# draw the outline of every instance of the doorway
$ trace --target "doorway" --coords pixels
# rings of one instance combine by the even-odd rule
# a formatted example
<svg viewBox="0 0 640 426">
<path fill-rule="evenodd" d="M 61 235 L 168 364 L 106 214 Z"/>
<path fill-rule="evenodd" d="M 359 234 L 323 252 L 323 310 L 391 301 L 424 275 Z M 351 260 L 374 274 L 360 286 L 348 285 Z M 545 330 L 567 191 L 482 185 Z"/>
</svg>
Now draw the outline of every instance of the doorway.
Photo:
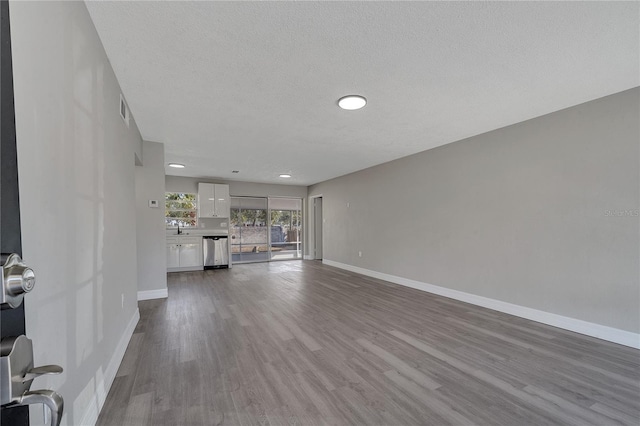
<svg viewBox="0 0 640 426">
<path fill-rule="evenodd" d="M 321 194 L 320 196 L 311 197 L 311 206 L 310 210 L 312 211 L 311 224 L 312 228 L 311 233 L 313 241 L 311 249 L 311 259 L 316 260 L 323 260 L 323 226 L 324 222 L 323 213 L 323 198 Z"/>
<path fill-rule="evenodd" d="M 231 254 L 233 263 L 254 262 L 268 261 L 270 256 L 269 253 L 269 233 L 267 225 L 268 221 L 268 204 L 266 198 L 252 197 L 231 197 L 230 222 Z"/>
<path fill-rule="evenodd" d="M 298 198 L 269 198 L 270 232 L 270 260 L 277 260 L 300 259 L 302 255 L 302 199 Z"/>
<path fill-rule="evenodd" d="M 231 201 L 230 222 L 230 230 L 232 262 L 237 263 L 262 262 L 276 260 L 289 260 L 302 258 L 302 199 L 286 197 L 230 197 Z"/>
</svg>

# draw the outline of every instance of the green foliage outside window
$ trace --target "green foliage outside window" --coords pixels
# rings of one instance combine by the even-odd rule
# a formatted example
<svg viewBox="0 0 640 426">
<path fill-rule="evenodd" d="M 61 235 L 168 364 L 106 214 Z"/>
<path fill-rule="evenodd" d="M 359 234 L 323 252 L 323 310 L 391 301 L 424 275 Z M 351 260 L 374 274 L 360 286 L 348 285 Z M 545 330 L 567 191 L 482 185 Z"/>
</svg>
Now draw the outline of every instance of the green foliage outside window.
<svg viewBox="0 0 640 426">
<path fill-rule="evenodd" d="M 231 208 L 231 226 L 266 226 L 266 214 L 267 214 L 265 209 L 247 209 Z"/>
<path fill-rule="evenodd" d="M 197 226 L 197 195 L 195 194 L 177 193 L 169 192 L 165 194 L 165 222 L 167 227 L 193 227 Z"/>
<path fill-rule="evenodd" d="M 294 229 L 300 226 L 301 218 L 301 212 L 298 210 L 271 210 L 271 225 L 280 225 L 285 227 L 288 229 Z"/>
</svg>

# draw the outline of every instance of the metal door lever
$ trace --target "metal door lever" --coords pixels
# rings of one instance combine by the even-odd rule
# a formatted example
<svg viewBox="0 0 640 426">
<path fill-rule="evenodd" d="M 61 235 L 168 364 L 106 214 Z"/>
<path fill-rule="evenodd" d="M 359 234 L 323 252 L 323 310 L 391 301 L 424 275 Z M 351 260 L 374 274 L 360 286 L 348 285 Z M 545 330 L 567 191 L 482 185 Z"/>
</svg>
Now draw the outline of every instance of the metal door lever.
<svg viewBox="0 0 640 426">
<path fill-rule="evenodd" d="M 48 375 L 61 374 L 63 371 L 62 367 L 55 365 L 46 365 L 30 369 L 25 375 L 22 381 L 24 383 L 31 380 L 43 375 Z"/>
<path fill-rule="evenodd" d="M 63 371 L 61 367 L 56 365 L 49 365 L 33 368 L 33 349 L 31 340 L 22 334 L 21 336 L 5 338 L 0 341 L 0 406 L 10 406 L 36 404 L 45 404 L 51 411 L 51 426 L 58 426 L 63 413 L 63 397 L 51 390 L 30 390 L 33 380 L 40 376 L 48 374 L 59 374 Z"/>
<path fill-rule="evenodd" d="M 27 391 L 18 399 L 18 405 L 44 404 L 50 409 L 51 417 L 51 426 L 59 426 L 62 417 L 64 404 L 61 396 L 54 391 L 50 390 L 36 390 L 34 391 Z"/>
</svg>

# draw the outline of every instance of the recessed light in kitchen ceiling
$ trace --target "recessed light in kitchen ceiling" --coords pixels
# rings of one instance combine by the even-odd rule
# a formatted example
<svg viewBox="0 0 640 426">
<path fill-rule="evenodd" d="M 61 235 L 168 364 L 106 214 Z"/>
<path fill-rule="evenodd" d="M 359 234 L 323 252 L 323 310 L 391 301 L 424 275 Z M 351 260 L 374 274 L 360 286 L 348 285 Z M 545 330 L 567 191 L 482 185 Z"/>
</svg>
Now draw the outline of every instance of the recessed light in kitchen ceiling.
<svg viewBox="0 0 640 426">
<path fill-rule="evenodd" d="M 184 164 L 174 163 L 169 163 L 168 165 L 169 167 L 178 168 L 185 168 L 185 166 Z"/>
<path fill-rule="evenodd" d="M 350 95 L 342 97 L 338 100 L 338 104 L 342 109 L 349 110 L 356 110 L 361 108 L 365 106 L 367 102 L 366 98 L 362 96 L 358 95 Z"/>
<path fill-rule="evenodd" d="M 289 174 L 280 174 L 279 177 L 282 178 L 291 178 L 291 175 Z"/>
</svg>

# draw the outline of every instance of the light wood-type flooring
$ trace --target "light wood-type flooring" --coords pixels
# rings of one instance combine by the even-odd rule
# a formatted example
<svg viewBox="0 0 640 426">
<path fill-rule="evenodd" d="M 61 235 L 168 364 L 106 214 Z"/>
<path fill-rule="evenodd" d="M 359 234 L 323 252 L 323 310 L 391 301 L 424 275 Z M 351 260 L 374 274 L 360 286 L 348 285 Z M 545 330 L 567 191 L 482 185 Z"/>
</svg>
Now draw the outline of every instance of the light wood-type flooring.
<svg viewBox="0 0 640 426">
<path fill-rule="evenodd" d="M 98 425 L 317 425 L 554 425 L 640 425 L 640 351 L 331 267 L 310 260 L 256 264 L 234 265 L 233 269 L 169 274 L 169 299 L 140 302 L 141 317 L 101 413 Z"/>
</svg>

